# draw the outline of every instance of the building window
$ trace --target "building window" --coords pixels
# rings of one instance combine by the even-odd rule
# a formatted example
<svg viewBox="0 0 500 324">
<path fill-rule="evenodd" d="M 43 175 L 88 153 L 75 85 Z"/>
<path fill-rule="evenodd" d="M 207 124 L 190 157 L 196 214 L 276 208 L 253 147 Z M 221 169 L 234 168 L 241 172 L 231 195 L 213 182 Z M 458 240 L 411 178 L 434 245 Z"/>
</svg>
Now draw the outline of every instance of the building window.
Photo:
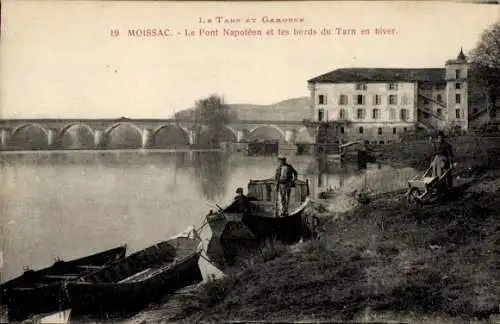
<svg viewBox="0 0 500 324">
<path fill-rule="evenodd" d="M 357 109 L 357 119 L 364 119 L 365 117 L 365 113 L 364 109 Z"/>
<path fill-rule="evenodd" d="M 339 105 L 347 105 L 348 103 L 348 99 L 347 95 L 341 94 L 339 98 Z"/>
<path fill-rule="evenodd" d="M 403 105 L 408 105 L 409 103 L 409 99 L 407 94 L 403 94 L 405 95 L 402 95 L 401 102 Z"/>
<path fill-rule="evenodd" d="M 459 119 L 460 119 L 460 109 L 456 109 L 456 118 Z"/>
<path fill-rule="evenodd" d="M 363 95 L 356 95 L 355 97 L 355 101 L 357 105 L 364 105 L 365 101 L 365 96 Z"/>
<path fill-rule="evenodd" d="M 455 89 L 461 89 L 461 83 L 455 83 Z"/>
<path fill-rule="evenodd" d="M 457 104 L 460 104 L 461 102 L 461 96 L 460 94 L 456 94 L 455 96 L 455 100 Z"/>
<path fill-rule="evenodd" d="M 400 112 L 400 119 L 403 121 L 407 121 L 408 119 L 408 113 L 407 109 L 401 109 Z"/>
<path fill-rule="evenodd" d="M 324 119 L 324 111 L 323 109 L 319 109 L 318 112 L 318 121 L 323 121 Z"/>
<path fill-rule="evenodd" d="M 437 114 L 440 118 L 442 115 L 442 109 L 437 109 Z"/>
<path fill-rule="evenodd" d="M 393 130 L 393 134 L 396 134 L 397 132 L 397 130 L 394 126 Z"/>
<path fill-rule="evenodd" d="M 355 86 L 355 90 L 367 90 L 367 85 L 362 83 L 357 83 Z"/>
<path fill-rule="evenodd" d="M 380 105 L 381 103 L 381 96 L 379 95 L 374 95 L 374 104 L 376 105 Z"/>
<path fill-rule="evenodd" d="M 395 120 L 396 118 L 396 112 L 394 108 L 391 108 L 390 111 L 390 118 L 391 120 Z"/>
<path fill-rule="evenodd" d="M 326 96 L 324 95 L 319 95 L 318 98 L 318 102 L 321 106 L 322 105 L 326 104 Z"/>
<path fill-rule="evenodd" d="M 372 118 L 375 119 L 379 119 L 379 109 L 373 109 L 372 112 Z"/>
<path fill-rule="evenodd" d="M 340 133 L 343 134 L 345 133 L 345 130 L 343 126 L 341 126 L 340 129 Z"/>
<path fill-rule="evenodd" d="M 380 126 L 378 129 L 378 135 L 382 135 L 382 129 Z"/>
<path fill-rule="evenodd" d="M 392 105 L 396 105 L 397 103 L 397 96 L 395 95 L 389 95 L 389 104 Z"/>
<path fill-rule="evenodd" d="M 424 118 L 427 119 L 429 118 L 429 113 L 428 112 L 424 112 L 423 115 Z"/>
<path fill-rule="evenodd" d="M 442 97 L 439 93 L 436 98 L 437 101 L 440 102 L 442 101 Z"/>
<path fill-rule="evenodd" d="M 363 134 L 364 130 L 363 127 L 359 127 L 359 133 L 362 134 Z"/>
<path fill-rule="evenodd" d="M 389 83 L 388 85 L 388 89 L 391 90 L 397 90 L 398 88 L 396 83 Z"/>
<path fill-rule="evenodd" d="M 405 133 L 407 132 L 407 128 L 405 126 L 403 129 L 404 134 Z"/>
<path fill-rule="evenodd" d="M 460 70 L 461 69 L 456 69 L 455 72 L 455 78 L 458 79 L 460 78 L 460 73 L 461 75 Z"/>
<path fill-rule="evenodd" d="M 339 114 L 339 119 L 344 120 L 342 119 L 347 119 L 347 113 L 345 109 L 340 109 Z"/>
</svg>

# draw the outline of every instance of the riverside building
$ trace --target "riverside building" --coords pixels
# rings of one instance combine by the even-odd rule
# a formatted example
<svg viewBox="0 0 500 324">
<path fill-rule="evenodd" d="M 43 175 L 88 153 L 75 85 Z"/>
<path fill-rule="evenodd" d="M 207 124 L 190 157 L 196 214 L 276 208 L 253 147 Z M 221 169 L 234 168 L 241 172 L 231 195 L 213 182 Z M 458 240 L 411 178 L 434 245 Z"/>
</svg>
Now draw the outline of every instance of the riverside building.
<svg viewBox="0 0 500 324">
<path fill-rule="evenodd" d="M 405 133 L 419 129 L 430 131 L 449 129 L 464 131 L 468 130 L 468 62 L 461 49 L 459 55 L 454 59 L 446 61 L 443 68 L 340 68 L 308 80 L 308 85 L 311 95 L 311 119 L 316 122 L 339 121 L 337 135 L 342 138 L 353 140 L 368 140 L 372 142 L 388 142 L 399 139 Z"/>
</svg>

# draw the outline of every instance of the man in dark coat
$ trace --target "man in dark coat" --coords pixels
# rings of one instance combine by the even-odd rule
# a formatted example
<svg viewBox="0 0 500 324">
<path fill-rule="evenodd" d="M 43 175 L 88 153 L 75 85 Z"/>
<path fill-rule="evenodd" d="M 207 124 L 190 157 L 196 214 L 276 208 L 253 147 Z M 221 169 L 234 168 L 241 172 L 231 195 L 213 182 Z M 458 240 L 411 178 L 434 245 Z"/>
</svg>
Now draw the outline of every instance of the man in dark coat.
<svg viewBox="0 0 500 324">
<path fill-rule="evenodd" d="M 450 169 L 453 165 L 454 156 L 453 151 L 452 145 L 446 141 L 444 134 L 441 130 L 437 135 L 437 141 L 434 148 L 434 159 L 435 175 L 440 176 L 446 171 L 444 170 Z M 447 188 L 453 187 L 453 181 L 451 169 L 447 174 L 445 179 Z"/>
<path fill-rule="evenodd" d="M 291 188 L 295 186 L 295 182 L 298 176 L 298 173 L 292 165 L 288 164 L 285 157 L 279 157 L 278 159 L 280 164 L 276 170 L 275 176 L 276 186 L 276 191 L 278 192 L 280 199 L 280 212 L 281 216 L 288 216 L 288 210 L 289 200 L 291 192 Z"/>
</svg>

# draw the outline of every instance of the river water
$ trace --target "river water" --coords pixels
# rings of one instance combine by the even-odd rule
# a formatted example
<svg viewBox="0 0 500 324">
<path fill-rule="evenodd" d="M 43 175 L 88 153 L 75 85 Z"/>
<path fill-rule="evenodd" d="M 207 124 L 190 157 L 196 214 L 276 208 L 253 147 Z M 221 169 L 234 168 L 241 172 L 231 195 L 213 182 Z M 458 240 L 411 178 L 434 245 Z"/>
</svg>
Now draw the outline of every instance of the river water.
<svg viewBox="0 0 500 324">
<path fill-rule="evenodd" d="M 277 164 L 276 157 L 252 157 L 225 154 L 218 152 L 96 151 L 69 151 L 65 152 L 16 152 L 0 154 L 0 230 L 1 236 L 0 265 L 2 282 L 22 273 L 23 265 L 36 269 L 50 265 L 56 257 L 69 260 L 127 243 L 128 254 L 170 237 L 192 225 L 199 226 L 209 209 L 215 209 L 214 204 L 224 205 L 230 202 L 237 187 L 246 188 L 249 179 L 265 179 L 273 176 Z M 416 173 L 410 169 L 394 169 L 388 166 L 371 165 L 366 172 L 356 171 L 355 166 L 334 167 L 327 173 L 321 171 L 315 158 L 300 156 L 289 160 L 299 172 L 301 178 L 307 177 L 311 184 L 311 192 L 315 198 L 320 191 L 330 187 L 346 194 L 363 185 L 378 192 L 402 188 L 408 179 Z M 334 209 L 345 209 L 340 200 L 333 204 Z"/>
</svg>

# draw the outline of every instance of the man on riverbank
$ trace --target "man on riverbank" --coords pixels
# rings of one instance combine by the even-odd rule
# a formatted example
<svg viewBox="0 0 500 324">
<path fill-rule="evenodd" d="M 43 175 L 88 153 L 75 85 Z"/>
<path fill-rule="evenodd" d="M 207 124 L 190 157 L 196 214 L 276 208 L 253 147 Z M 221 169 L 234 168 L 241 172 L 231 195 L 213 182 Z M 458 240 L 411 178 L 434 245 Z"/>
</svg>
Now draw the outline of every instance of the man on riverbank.
<svg viewBox="0 0 500 324">
<path fill-rule="evenodd" d="M 279 195 L 280 201 L 280 207 L 279 211 L 281 216 L 288 216 L 288 210 L 289 200 L 291 192 L 291 188 L 295 186 L 295 182 L 298 176 L 298 173 L 292 165 L 288 164 L 285 157 L 278 157 L 279 165 L 276 171 L 275 176 L 276 186 L 276 190 Z"/>
<path fill-rule="evenodd" d="M 452 145 L 446 141 L 444 134 L 441 130 L 437 135 L 437 142 L 435 143 L 434 150 L 433 172 L 434 176 L 441 176 L 445 171 L 453 166 L 453 161 L 454 157 Z M 453 182 L 451 169 L 447 174 L 445 179 L 447 188 L 453 187 Z"/>
</svg>

